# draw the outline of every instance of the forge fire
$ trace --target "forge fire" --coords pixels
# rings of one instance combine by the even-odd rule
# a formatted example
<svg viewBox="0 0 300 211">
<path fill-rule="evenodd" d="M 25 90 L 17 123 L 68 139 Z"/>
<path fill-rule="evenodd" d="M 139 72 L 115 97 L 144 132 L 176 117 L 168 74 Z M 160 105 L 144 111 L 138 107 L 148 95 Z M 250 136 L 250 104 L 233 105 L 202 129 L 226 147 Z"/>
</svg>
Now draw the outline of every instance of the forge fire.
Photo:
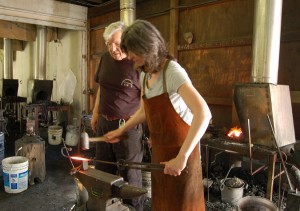
<svg viewBox="0 0 300 211">
<path fill-rule="evenodd" d="M 243 133 L 241 128 L 237 127 L 232 127 L 234 128 L 231 128 L 227 134 L 228 137 L 234 140 L 241 140 L 243 137 Z"/>
</svg>

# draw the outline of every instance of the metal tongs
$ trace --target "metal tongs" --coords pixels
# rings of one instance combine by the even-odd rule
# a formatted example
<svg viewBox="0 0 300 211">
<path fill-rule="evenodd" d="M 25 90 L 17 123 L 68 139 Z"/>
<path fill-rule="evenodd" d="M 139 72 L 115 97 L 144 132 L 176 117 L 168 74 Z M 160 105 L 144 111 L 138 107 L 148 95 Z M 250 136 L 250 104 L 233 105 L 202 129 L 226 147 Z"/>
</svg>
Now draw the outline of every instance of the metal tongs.
<svg viewBox="0 0 300 211">
<path fill-rule="evenodd" d="M 65 157 L 69 158 L 73 168 L 74 170 L 75 168 L 72 161 L 73 160 L 91 162 L 98 162 L 113 165 L 117 166 L 120 170 L 127 168 L 135 169 L 139 169 L 147 171 L 158 170 L 163 171 L 165 167 L 165 165 L 163 164 L 154 163 L 140 162 L 135 162 L 125 161 L 124 159 L 120 159 L 116 162 L 105 161 L 103 160 L 99 160 L 87 158 L 74 156 L 70 156 L 68 151 L 70 150 L 65 144 L 63 141 L 64 147 L 61 148 L 61 154 Z M 188 173 L 188 167 L 187 165 L 183 171 L 181 172 Z M 67 154 L 64 153 L 65 150 Z"/>
<path fill-rule="evenodd" d="M 126 161 L 122 159 L 120 159 L 114 164 L 119 168 L 126 168 L 139 169 L 148 171 L 155 170 L 159 170 L 163 171 L 165 167 L 165 165 L 163 164 L 152 163 L 138 162 L 132 162 Z M 186 165 L 186 167 L 183 171 L 183 172 L 188 173 L 188 168 Z"/>
<path fill-rule="evenodd" d="M 126 161 L 122 159 L 120 159 L 116 162 L 116 166 L 121 169 L 124 168 L 130 168 L 134 169 L 149 170 L 147 171 L 154 170 L 164 170 L 165 165 L 161 164 L 150 163 L 138 162 L 132 162 Z"/>
<path fill-rule="evenodd" d="M 63 156 L 69 158 L 72 165 L 74 169 L 74 166 L 72 160 L 82 161 L 89 162 L 96 162 L 108 164 L 117 166 L 120 170 L 122 170 L 128 168 L 135 169 L 139 169 L 147 171 L 157 170 L 162 171 L 164 170 L 165 166 L 164 164 L 151 163 L 141 162 L 134 162 L 126 161 L 122 159 L 120 159 L 116 162 L 113 162 L 101 160 L 92 159 L 81 157 L 72 156 L 66 155 L 63 153 L 63 149 L 65 149 L 66 148 L 62 148 L 61 152 Z M 186 166 L 184 170 L 181 172 L 188 173 L 188 166 Z"/>
</svg>

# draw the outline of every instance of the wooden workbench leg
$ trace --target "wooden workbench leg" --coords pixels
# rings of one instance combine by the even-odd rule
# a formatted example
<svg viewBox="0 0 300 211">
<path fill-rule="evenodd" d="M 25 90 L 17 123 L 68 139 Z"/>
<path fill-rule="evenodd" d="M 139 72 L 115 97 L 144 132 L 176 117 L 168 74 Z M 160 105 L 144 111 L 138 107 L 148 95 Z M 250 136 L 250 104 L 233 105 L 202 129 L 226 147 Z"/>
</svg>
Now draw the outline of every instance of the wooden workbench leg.
<svg viewBox="0 0 300 211">
<path fill-rule="evenodd" d="M 270 155 L 269 158 L 268 176 L 268 178 L 267 189 L 266 198 L 272 201 L 273 188 L 274 180 L 275 166 L 277 157 L 277 153 L 273 154 L 275 155 Z"/>
</svg>

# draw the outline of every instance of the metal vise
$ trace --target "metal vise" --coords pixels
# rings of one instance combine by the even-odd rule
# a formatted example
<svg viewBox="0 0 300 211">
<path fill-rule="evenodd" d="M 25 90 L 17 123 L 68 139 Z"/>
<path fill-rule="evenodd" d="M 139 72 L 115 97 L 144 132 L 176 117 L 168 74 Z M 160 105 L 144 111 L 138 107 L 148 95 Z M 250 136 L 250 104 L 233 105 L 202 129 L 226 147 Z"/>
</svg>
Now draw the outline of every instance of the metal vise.
<svg viewBox="0 0 300 211">
<path fill-rule="evenodd" d="M 132 186 L 125 182 L 122 177 L 91 168 L 88 169 L 84 171 L 80 170 L 76 175 L 77 178 L 82 184 L 88 192 L 88 199 L 86 205 L 88 211 L 114 211 L 118 210 L 123 211 L 129 211 L 130 209 L 121 203 L 120 198 L 125 199 L 129 199 L 140 196 L 149 192 L 145 189 Z"/>
</svg>

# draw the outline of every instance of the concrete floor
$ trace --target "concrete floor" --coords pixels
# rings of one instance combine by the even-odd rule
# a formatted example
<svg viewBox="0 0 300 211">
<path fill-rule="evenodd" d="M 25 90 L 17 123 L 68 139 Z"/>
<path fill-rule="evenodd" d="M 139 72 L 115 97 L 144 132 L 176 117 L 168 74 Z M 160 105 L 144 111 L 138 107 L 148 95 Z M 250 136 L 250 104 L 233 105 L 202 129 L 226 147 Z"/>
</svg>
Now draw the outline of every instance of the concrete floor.
<svg viewBox="0 0 300 211">
<path fill-rule="evenodd" d="M 20 193 L 7 193 L 4 188 L 2 175 L 0 178 L 0 211 L 72 211 L 70 210 L 76 211 L 83 210 L 82 207 L 76 206 L 78 201 L 77 192 L 77 186 L 74 179 L 74 176 L 70 174 L 72 166 L 68 158 L 64 157 L 61 153 L 62 144 L 58 145 L 50 145 L 47 140 L 47 133 L 44 131 L 40 131 L 40 135 L 45 142 L 45 152 L 46 172 L 46 176 L 43 182 L 36 181 L 34 185 L 28 185 L 28 189 Z M 5 158 L 14 156 L 14 142 L 23 136 L 10 132 L 8 137 L 5 137 Z M 144 204 L 144 211 L 151 211 L 151 199 L 147 198 Z M 91 150 L 84 152 L 84 157 L 91 157 L 94 152 Z M 71 153 L 70 151 L 70 155 L 76 155 L 78 150 L 74 147 Z M 73 166 L 79 166 L 81 162 L 76 162 Z"/>
<path fill-rule="evenodd" d="M 72 166 L 68 158 L 61 156 L 61 150 L 62 144 L 57 146 L 49 145 L 47 141 L 45 141 L 46 175 L 44 182 L 37 182 L 33 185 L 29 185 L 27 190 L 20 193 L 6 193 L 3 186 L 3 179 L 0 175 L 0 211 L 71 211 L 76 204 L 78 198 L 77 195 L 77 188 L 74 180 L 74 176 L 70 175 L 70 171 Z M 219 209 L 217 205 L 224 207 L 220 201 L 219 197 L 215 198 L 210 193 L 210 204 L 214 205 L 211 207 L 207 207 L 207 211 L 226 210 L 231 210 L 229 209 Z M 14 151 L 12 146 L 14 142 L 10 140 L 6 140 L 5 146 L 6 148 L 6 153 L 5 157 L 13 156 L 12 152 Z M 151 211 L 151 199 L 147 198 L 144 205 L 144 211 Z M 19 138 L 12 135 L 8 138 L 11 139 L 16 140 Z M 76 163 L 75 166 L 80 165 Z M 89 155 L 85 156 L 89 158 Z"/>
<path fill-rule="evenodd" d="M 3 211 L 60 211 L 71 210 L 72 206 L 75 204 L 77 199 L 76 194 L 76 187 L 75 182 L 73 177 L 69 174 L 71 167 L 69 160 L 61 155 L 60 148 L 63 146 L 54 146 L 46 144 L 46 150 L 45 154 L 46 160 L 46 176 L 44 182 L 37 182 L 33 185 L 29 185 L 27 190 L 20 193 L 6 193 L 4 189 L 2 176 L 1 178 L 0 189 L 0 210 Z"/>
</svg>

